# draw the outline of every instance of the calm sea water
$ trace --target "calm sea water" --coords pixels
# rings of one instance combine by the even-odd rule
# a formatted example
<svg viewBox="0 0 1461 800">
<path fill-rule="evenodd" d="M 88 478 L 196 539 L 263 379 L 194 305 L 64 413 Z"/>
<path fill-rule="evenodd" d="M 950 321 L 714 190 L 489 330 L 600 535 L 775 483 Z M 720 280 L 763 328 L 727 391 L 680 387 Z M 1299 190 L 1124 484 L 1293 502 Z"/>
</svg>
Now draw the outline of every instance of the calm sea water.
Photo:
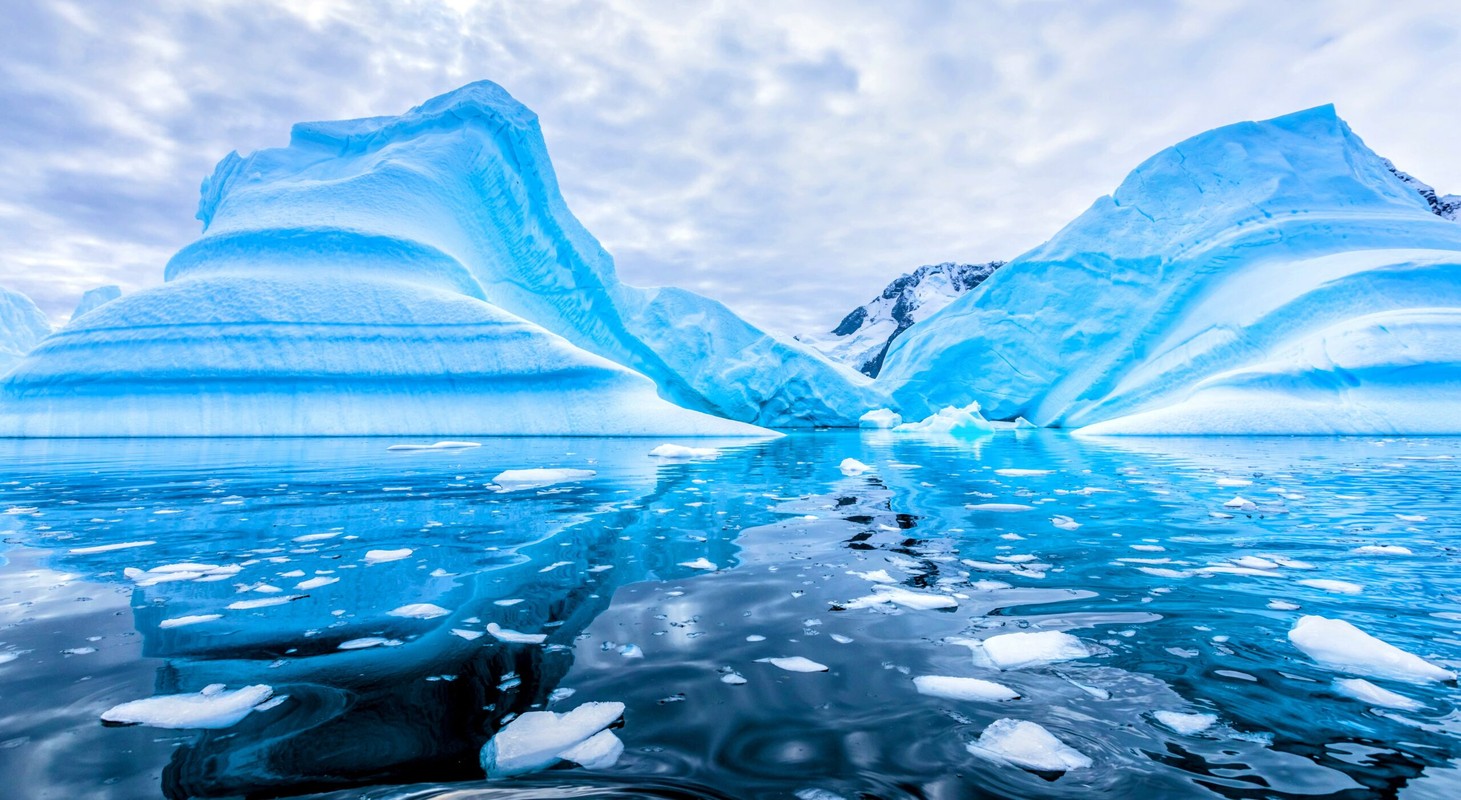
<svg viewBox="0 0 1461 800">
<path fill-rule="evenodd" d="M 387 452 L 396 440 L 0 441 L 0 793 L 9 798 L 169 797 L 669 797 L 824 798 L 1102 797 L 1461 797 L 1456 686 L 1379 683 L 1426 704 L 1420 711 L 1381 710 L 1335 693 L 1332 673 L 1293 648 L 1285 634 L 1304 613 L 1339 618 L 1443 666 L 1460 667 L 1461 439 L 1186 439 L 1090 441 L 1042 430 L 961 443 L 842 432 L 724 446 L 718 458 L 672 463 L 646 455 L 658 440 L 488 440 L 472 451 Z M 592 699 L 624 702 L 623 755 L 612 769 L 560 768 L 508 781 L 485 782 L 477 754 L 506 718 L 535 709 L 567 710 Z M 222 685 L 268 684 L 283 701 L 218 731 L 102 726 L 101 713 L 122 702 Z M 965 746 L 1001 717 L 1035 721 L 1092 760 L 1089 769 L 1041 774 L 972 755 Z M 960 640 L 1025 630 L 1063 630 L 1081 638 L 1090 657 L 1001 671 L 978 667 Z M 916 676 L 986 677 L 1018 690 L 1020 700 L 959 702 L 918 693 Z M 502 470 L 543 467 L 594 470 L 593 478 L 504 493 L 486 485 Z M 955 597 L 956 608 L 926 610 L 866 602 L 879 569 L 905 590 Z M 1153 717 L 1159 711 L 1216 714 L 1216 726 L 1180 735 Z M 481 633 L 489 625 L 548 636 L 542 645 L 507 644 Z M 142 569 L 201 562 L 223 569 L 177 581 Z M 793 673 L 757 659 L 796 656 L 826 665 L 827 672 Z M 450 612 L 427 620 L 389 612 L 422 602 Z M 1245 556 L 1297 565 L 1226 571 Z M 1400 545 L 1412 555 L 1354 553 L 1365 545 Z M 873 469 L 846 476 L 837 465 L 852 456 Z M 1319 579 L 1357 584 L 1343 592 L 1299 583 Z M 1253 502 L 1248 509 L 1225 507 L 1237 494 Z"/>
</svg>

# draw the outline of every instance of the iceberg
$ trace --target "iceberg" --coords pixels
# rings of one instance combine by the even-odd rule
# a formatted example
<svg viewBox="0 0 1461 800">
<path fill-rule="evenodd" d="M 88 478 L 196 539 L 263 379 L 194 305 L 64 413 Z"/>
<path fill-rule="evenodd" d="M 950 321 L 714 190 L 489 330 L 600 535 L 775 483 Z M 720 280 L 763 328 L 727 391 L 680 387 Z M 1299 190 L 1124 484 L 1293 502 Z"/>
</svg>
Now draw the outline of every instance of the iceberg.
<svg viewBox="0 0 1461 800">
<path fill-rule="evenodd" d="M 71 316 L 70 320 L 76 320 L 93 310 L 120 297 L 121 293 L 120 287 L 113 285 L 104 285 L 85 292 Z"/>
<path fill-rule="evenodd" d="M 52 329 L 48 319 L 29 297 L 19 292 L 0 287 L 0 375 L 7 371 L 42 340 L 51 334 Z"/>
<path fill-rule="evenodd" d="M 991 420 L 1026 418 L 1039 425 L 1080 429 L 1091 434 L 1212 434 L 1461 433 L 1461 226 L 1441 217 L 1350 130 L 1329 105 L 1261 122 L 1243 122 L 1204 133 L 1167 149 L 1138 166 L 1112 195 L 1103 198 L 1044 244 L 1018 257 L 975 289 L 892 342 L 880 380 L 905 418 L 980 401 Z"/>
<path fill-rule="evenodd" d="M 400 116 L 296 124 L 288 146 L 224 158 L 202 185 L 198 214 L 204 234 L 171 257 L 161 286 L 114 300 L 81 316 L 30 354 L 0 386 L 0 436 L 561 435 L 765 436 L 763 425 L 855 424 L 871 391 L 866 378 L 799 345 L 776 340 L 710 300 L 679 289 L 639 289 L 618 282 L 612 259 L 573 216 L 562 199 L 535 116 L 495 84 L 480 81 L 436 98 Z"/>
</svg>

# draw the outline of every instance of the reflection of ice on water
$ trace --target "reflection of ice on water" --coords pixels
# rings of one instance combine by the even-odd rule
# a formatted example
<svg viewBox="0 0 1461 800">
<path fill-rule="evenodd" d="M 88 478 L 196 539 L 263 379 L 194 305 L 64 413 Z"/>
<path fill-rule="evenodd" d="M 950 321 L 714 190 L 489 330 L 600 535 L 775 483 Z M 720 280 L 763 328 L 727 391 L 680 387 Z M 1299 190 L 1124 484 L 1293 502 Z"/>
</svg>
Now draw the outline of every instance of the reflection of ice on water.
<svg viewBox="0 0 1461 800">
<path fill-rule="evenodd" d="M 386 454 L 383 442 L 203 443 L 184 460 L 137 445 L 24 443 L 54 450 L 0 494 L 0 525 L 15 539 L 47 548 L 53 567 L 129 589 L 143 652 L 158 667 L 153 694 L 197 693 L 211 684 L 272 687 L 274 699 L 230 728 L 183 735 L 163 782 L 173 796 L 482 778 L 477 751 L 511 714 L 609 700 L 626 703 L 626 727 L 597 750 L 616 752 L 614 775 L 648 784 L 655 773 L 768 797 L 804 789 L 897 796 L 946 792 L 966 779 L 1008 796 L 1054 796 L 1065 790 L 1119 797 L 1139 786 L 1171 796 L 1249 792 L 1258 780 L 1276 794 L 1399 786 L 1457 750 L 1441 721 L 1451 708 L 1446 688 L 1369 680 L 1307 657 L 1287 636 L 1303 614 L 1340 619 L 1444 668 L 1454 645 L 1441 636 L 1455 610 L 1440 550 L 1455 473 L 1444 442 L 1074 442 L 1060 435 L 1000 433 L 973 445 L 870 434 L 793 436 L 699 461 L 648 458 L 652 442 L 485 442 L 482 448 Z M 595 476 L 508 493 L 486 485 L 501 472 L 528 468 L 593 470 Z M 1051 740 L 1091 762 L 1051 782 L 1021 766 L 1063 764 Z M 553 774 L 560 783 L 615 780 L 573 771 Z M 1225 508 L 1236 488 L 1253 508 Z M 140 695 L 106 692 L 104 708 Z M 868 467 L 843 474 L 848 457 Z"/>
</svg>

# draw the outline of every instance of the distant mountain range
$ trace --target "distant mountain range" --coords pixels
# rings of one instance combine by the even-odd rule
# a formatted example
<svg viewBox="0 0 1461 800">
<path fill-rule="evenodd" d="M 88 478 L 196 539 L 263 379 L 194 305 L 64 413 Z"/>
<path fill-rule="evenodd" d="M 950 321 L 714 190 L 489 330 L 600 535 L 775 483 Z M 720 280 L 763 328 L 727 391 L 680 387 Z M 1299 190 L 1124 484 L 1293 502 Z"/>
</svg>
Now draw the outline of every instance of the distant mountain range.
<svg viewBox="0 0 1461 800">
<path fill-rule="evenodd" d="M 877 297 L 848 313 L 830 334 L 798 336 L 798 340 L 814 347 L 833 359 L 849 365 L 869 376 L 877 377 L 887 350 L 892 341 L 914 324 L 928 318 L 958 297 L 980 284 L 1006 263 L 1002 260 L 977 264 L 943 263 L 923 266 L 892 281 Z"/>
</svg>

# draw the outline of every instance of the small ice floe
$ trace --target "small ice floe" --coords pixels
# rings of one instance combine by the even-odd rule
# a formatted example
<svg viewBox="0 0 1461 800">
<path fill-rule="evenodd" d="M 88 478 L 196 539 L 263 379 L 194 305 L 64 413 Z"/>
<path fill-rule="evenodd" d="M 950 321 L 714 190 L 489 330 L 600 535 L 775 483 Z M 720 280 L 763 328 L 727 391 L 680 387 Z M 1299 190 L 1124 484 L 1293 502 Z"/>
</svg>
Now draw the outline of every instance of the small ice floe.
<svg viewBox="0 0 1461 800">
<path fill-rule="evenodd" d="M 211 684 L 197 693 L 165 695 L 124 703 L 110 708 L 101 715 L 102 722 L 119 725 L 137 725 L 173 729 L 221 729 L 233 726 L 272 697 L 274 689 L 266 685 L 252 685 L 229 691 L 224 684 Z"/>
<path fill-rule="evenodd" d="M 508 607 L 524 602 L 523 598 L 508 598 L 494 601 L 494 604 L 499 606 Z"/>
<path fill-rule="evenodd" d="M 692 447 L 673 444 L 661 444 L 650 451 L 648 455 L 652 457 L 675 460 L 683 460 L 701 458 L 712 458 L 718 456 L 720 451 L 715 448 L 708 448 Z"/>
<path fill-rule="evenodd" d="M 152 586 L 165 583 L 199 580 L 206 578 L 221 580 L 240 572 L 243 568 L 238 565 L 219 565 L 186 562 L 181 563 L 161 565 L 145 571 L 130 567 L 123 570 L 123 575 L 140 587 Z"/>
<path fill-rule="evenodd" d="M 801 673 L 824 672 L 830 670 L 827 666 L 801 656 L 791 656 L 789 657 L 771 657 L 756 659 L 757 663 L 768 663 L 782 670 Z"/>
<path fill-rule="evenodd" d="M 226 610 L 253 610 L 286 604 L 302 598 L 306 595 L 289 595 L 285 596 L 275 596 L 249 600 L 236 601 L 227 605 Z"/>
<path fill-rule="evenodd" d="M 380 646 L 395 647 L 404 643 L 400 640 L 393 639 L 382 637 L 362 637 L 345 641 L 337 645 L 337 649 L 347 651 L 365 649 Z"/>
<path fill-rule="evenodd" d="M 597 474 L 593 470 L 558 468 L 532 468 L 534 469 L 508 470 L 495 476 L 491 481 L 503 492 L 519 491 L 549 486 L 563 483 L 580 481 L 592 478 Z"/>
<path fill-rule="evenodd" d="M 730 685 L 743 685 L 747 683 L 747 679 L 739 673 L 733 671 L 725 674 L 720 678 L 721 682 Z"/>
<path fill-rule="evenodd" d="M 745 641 L 754 643 L 759 642 L 766 641 L 766 637 L 763 635 L 756 634 L 752 634 L 745 637 Z"/>
<path fill-rule="evenodd" d="M 902 416 L 888 408 L 881 408 L 864 413 L 859 418 L 859 427 L 866 429 L 890 429 L 902 424 Z"/>
<path fill-rule="evenodd" d="M 1406 547 L 1394 545 L 1367 545 L 1355 548 L 1351 552 L 1355 554 L 1368 555 L 1414 555 L 1413 551 Z"/>
<path fill-rule="evenodd" d="M 293 538 L 292 541 L 298 543 L 308 543 L 328 540 L 342 535 L 337 532 L 328 532 L 326 533 L 307 534 L 299 536 Z"/>
<path fill-rule="evenodd" d="M 919 694 L 955 700 L 994 702 L 1019 699 L 1019 693 L 1007 686 L 993 682 L 974 678 L 943 676 L 920 676 L 913 679 L 915 686 Z"/>
<path fill-rule="evenodd" d="M 878 569 L 864 572 L 850 571 L 846 573 L 874 583 L 896 583 L 895 579 L 884 569 Z"/>
<path fill-rule="evenodd" d="M 1090 767 L 1092 763 L 1090 758 L 1062 742 L 1042 726 L 1034 722 L 1004 718 L 991 723 L 976 742 L 966 745 L 967 750 L 974 755 L 1008 763 L 1031 770 L 1047 772 L 1062 772 Z"/>
<path fill-rule="evenodd" d="M 715 564 L 704 557 L 699 557 L 693 561 L 685 562 L 680 562 L 678 566 L 707 571 L 716 571 L 720 568 Z"/>
<path fill-rule="evenodd" d="M 1030 477 L 1048 475 L 1052 473 L 1052 470 L 1042 469 L 1006 468 L 995 469 L 995 474 L 1006 477 Z"/>
<path fill-rule="evenodd" d="M 201 614 L 199 615 L 189 615 L 165 619 L 159 622 L 158 627 L 162 629 L 168 629 L 182 627 L 214 621 L 222 618 L 221 614 Z"/>
<path fill-rule="evenodd" d="M 441 441 L 430 444 L 402 444 L 392 445 L 386 448 L 389 451 L 416 451 L 439 450 L 450 450 L 474 448 L 482 446 L 479 442 L 457 441 Z"/>
<path fill-rule="evenodd" d="M 298 590 L 308 591 L 339 582 L 341 578 L 330 576 L 319 576 L 299 582 L 295 587 Z"/>
<path fill-rule="evenodd" d="M 1454 673 L 1372 636 L 1345 621 L 1310 615 L 1299 618 L 1287 636 L 1298 649 L 1323 666 L 1354 674 L 1417 683 L 1455 681 Z"/>
<path fill-rule="evenodd" d="M 1334 690 L 1339 694 L 1374 706 L 1409 711 L 1416 711 L 1425 708 L 1424 704 L 1376 685 L 1364 679 L 1356 678 L 1352 679 L 1336 679 L 1333 683 Z"/>
<path fill-rule="evenodd" d="M 912 610 L 929 610 L 951 608 L 957 608 L 958 600 L 948 595 L 913 591 L 899 586 L 884 584 L 879 584 L 872 587 L 872 594 L 860 597 L 839 606 L 845 610 L 867 608 L 889 603 Z"/>
<path fill-rule="evenodd" d="M 147 540 L 74 548 L 69 549 L 68 553 L 74 555 L 85 555 L 103 553 L 155 545 L 156 540 Z"/>
<path fill-rule="evenodd" d="M 1005 503 L 982 503 L 980 504 L 965 504 L 966 510 L 995 513 L 1007 513 L 1029 511 L 1035 508 L 1029 505 Z"/>
<path fill-rule="evenodd" d="M 1209 729 L 1217 723 L 1217 715 L 1198 713 L 1185 713 L 1170 711 L 1156 711 L 1153 715 L 1158 722 L 1175 732 L 1184 735 L 1194 735 Z"/>
<path fill-rule="evenodd" d="M 987 660 L 989 664 L 1001 670 L 1008 670 L 1080 659 L 1091 656 L 1090 651 L 1080 639 L 1067 633 L 1056 631 L 1020 632 L 996 635 L 977 642 L 972 640 L 954 640 L 969 647 L 976 661 Z"/>
<path fill-rule="evenodd" d="M 829 636 L 835 642 L 841 644 L 847 644 L 852 643 L 855 639 L 844 635 L 834 633 Z"/>
<path fill-rule="evenodd" d="M 566 561 L 558 561 L 539 569 L 539 573 L 546 573 L 551 572 L 561 567 L 569 566 L 574 562 Z"/>
<path fill-rule="evenodd" d="M 980 412 L 980 405 L 976 402 L 962 408 L 946 407 L 918 422 L 908 422 L 895 426 L 891 431 L 902 434 L 945 435 L 952 437 L 972 439 L 992 435 L 996 429 Z"/>
<path fill-rule="evenodd" d="M 1223 504 L 1225 508 L 1244 510 L 1253 510 L 1257 508 L 1257 504 L 1239 495 L 1236 496 Z"/>
<path fill-rule="evenodd" d="M 374 564 L 385 563 L 404 559 L 410 557 L 413 553 L 412 548 L 402 548 L 393 550 L 377 549 L 369 550 L 365 553 L 364 560 L 367 564 Z"/>
<path fill-rule="evenodd" d="M 1330 579 L 1304 579 L 1296 582 L 1301 585 L 1333 593 L 1353 595 L 1361 594 L 1364 589 L 1362 585 L 1346 581 Z"/>
<path fill-rule="evenodd" d="M 1428 517 L 1423 515 L 1395 514 L 1395 517 L 1399 520 L 1407 522 L 1418 523 L 1428 521 Z"/>
<path fill-rule="evenodd" d="M 450 614 L 450 611 L 437 605 L 429 603 L 415 603 L 401 606 L 388 612 L 388 616 L 419 619 L 432 619 Z"/>
<path fill-rule="evenodd" d="M 846 458 L 839 464 L 839 468 L 843 475 L 850 476 L 857 476 L 868 472 L 872 467 L 862 462 L 852 458 Z"/>
<path fill-rule="evenodd" d="M 1056 515 L 1051 518 L 1051 522 L 1055 527 L 1065 530 L 1075 530 L 1081 527 L 1081 524 L 1076 522 L 1072 517 L 1061 515 Z"/>
<path fill-rule="evenodd" d="M 1243 478 L 1222 477 L 1217 479 L 1216 484 L 1220 487 L 1238 487 L 1251 486 L 1254 481 Z"/>
<path fill-rule="evenodd" d="M 636 644 L 631 643 L 622 645 L 617 648 L 617 652 L 623 657 L 627 659 L 642 659 L 645 657 L 642 649 Z"/>
<path fill-rule="evenodd" d="M 622 742 L 607 728 L 624 715 L 624 704 L 616 702 L 588 702 L 566 713 L 543 711 L 526 712 L 512 720 L 484 745 L 480 757 L 481 765 L 489 778 L 501 778 L 545 769 L 565 760 L 593 769 L 607 768 L 616 762 L 623 750 Z"/>
<path fill-rule="evenodd" d="M 547 634 L 529 634 L 502 628 L 496 622 L 486 625 L 486 632 L 503 643 L 525 644 L 541 644 L 547 639 Z"/>
<path fill-rule="evenodd" d="M 472 641 L 484 636 L 483 632 L 466 629 L 454 628 L 449 631 L 450 633 L 467 641 Z"/>
<path fill-rule="evenodd" d="M 1298 610 L 1301 606 L 1295 603 L 1289 601 L 1274 599 L 1267 602 L 1267 608 L 1274 610 L 1285 611 Z"/>
</svg>

